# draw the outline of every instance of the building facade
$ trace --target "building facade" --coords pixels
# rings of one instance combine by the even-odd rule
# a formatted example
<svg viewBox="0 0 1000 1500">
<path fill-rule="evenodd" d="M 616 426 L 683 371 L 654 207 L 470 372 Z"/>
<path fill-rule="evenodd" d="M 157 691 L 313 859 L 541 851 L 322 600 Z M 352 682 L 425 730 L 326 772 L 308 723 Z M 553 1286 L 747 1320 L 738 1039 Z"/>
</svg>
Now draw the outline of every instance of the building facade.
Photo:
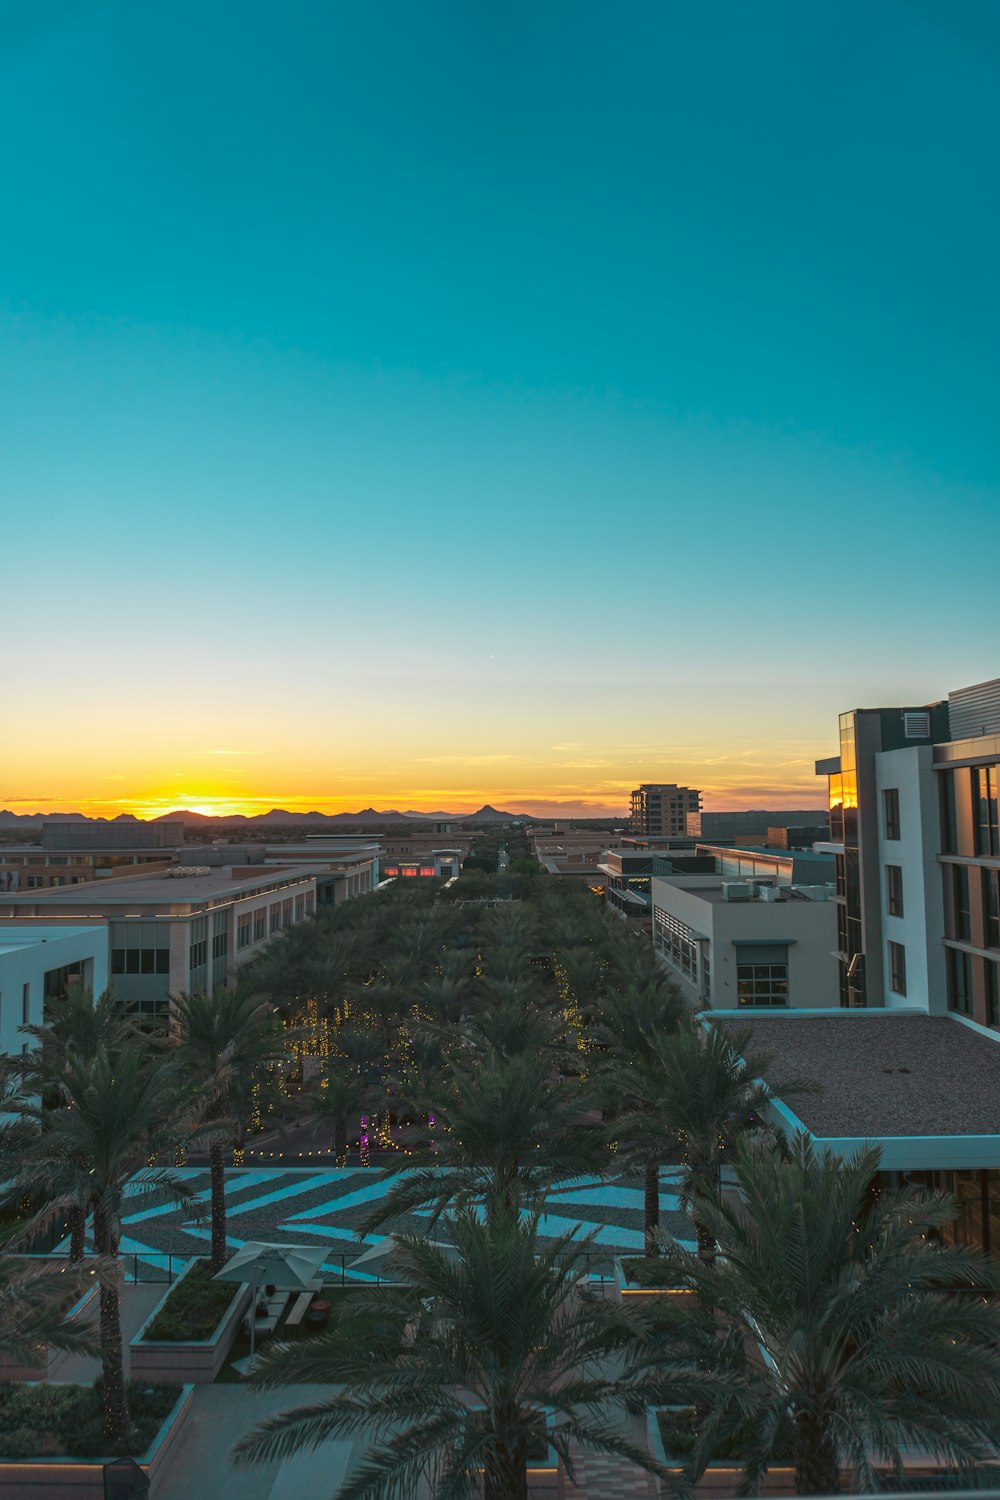
<svg viewBox="0 0 1000 1500">
<path fill-rule="evenodd" d="M 316 911 L 317 871 L 313 866 L 178 866 L 159 874 L 99 882 L 61 890 L 0 897 L 0 915 L 27 927 L 92 925 L 100 931 L 110 985 L 128 1010 L 151 1022 L 167 1022 L 172 994 L 207 990 L 230 981 L 237 968 L 257 957 L 269 941 L 285 929 L 311 916 Z"/>
<path fill-rule="evenodd" d="M 32 1042 L 19 1030 L 23 1025 L 42 1025 L 46 1004 L 58 1003 L 71 983 L 78 983 L 97 996 L 108 987 L 108 958 L 106 933 L 100 925 L 77 926 L 39 923 L 28 924 L 0 921 L 0 1054 L 11 1056 L 28 1049 Z"/>
<path fill-rule="evenodd" d="M 768 880 L 724 880 L 717 874 L 651 877 L 652 935 L 655 951 L 687 1002 L 697 1009 L 822 1009 L 837 1004 L 836 973 L 831 955 L 836 929 L 835 906 L 828 886 L 780 886 Z"/>
<path fill-rule="evenodd" d="M 838 988 L 842 1007 L 917 1007 L 934 1014 L 948 1008 L 985 1026 L 1000 1029 L 1000 841 L 995 834 L 1000 750 L 1000 679 L 948 694 L 948 700 L 918 708 L 856 710 L 840 716 L 840 756 L 817 763 L 817 771 L 829 778 L 831 848 L 836 856 Z"/>
<path fill-rule="evenodd" d="M 701 791 L 672 784 L 643 784 L 632 792 L 630 798 L 629 832 L 634 835 L 699 835 L 701 831 L 700 809 L 701 805 Z"/>
</svg>

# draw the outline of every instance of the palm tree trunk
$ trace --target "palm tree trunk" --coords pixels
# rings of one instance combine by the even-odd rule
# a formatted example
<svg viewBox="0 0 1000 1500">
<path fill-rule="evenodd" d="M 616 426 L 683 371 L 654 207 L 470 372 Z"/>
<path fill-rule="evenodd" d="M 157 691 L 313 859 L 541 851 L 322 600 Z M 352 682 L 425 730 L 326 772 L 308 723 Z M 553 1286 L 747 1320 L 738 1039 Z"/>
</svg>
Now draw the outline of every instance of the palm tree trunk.
<svg viewBox="0 0 1000 1500">
<path fill-rule="evenodd" d="M 501 1451 L 493 1453 L 487 1460 L 484 1471 L 484 1500 L 527 1500 L 528 1495 L 526 1455 L 522 1452 Z"/>
<path fill-rule="evenodd" d="M 334 1146 L 335 1163 L 337 1167 L 343 1167 L 347 1165 L 347 1120 L 342 1114 L 335 1121 Z"/>
<path fill-rule="evenodd" d="M 101 1211 L 95 1211 L 94 1220 L 95 1249 L 109 1262 L 102 1274 L 100 1289 L 100 1329 L 101 1387 L 104 1412 L 105 1431 L 110 1451 L 126 1440 L 131 1425 L 124 1369 L 120 1292 L 121 1268 L 118 1259 L 118 1234 Z"/>
<path fill-rule="evenodd" d="M 801 1495 L 830 1495 L 840 1493 L 841 1480 L 836 1444 L 826 1425 L 821 1419 L 808 1412 L 800 1412 L 796 1421 L 796 1492 Z"/>
<path fill-rule="evenodd" d="M 69 1252 L 69 1261 L 76 1263 L 83 1261 L 85 1252 L 86 1220 L 87 1216 L 86 1209 L 83 1205 L 72 1205 L 69 1211 L 70 1239 Z"/>
<path fill-rule="evenodd" d="M 644 1221 L 645 1255 L 652 1257 L 658 1253 L 658 1238 L 660 1210 L 659 1195 L 659 1162 L 647 1162 L 644 1167 Z"/>
<path fill-rule="evenodd" d="M 210 1146 L 211 1231 L 211 1265 L 213 1273 L 223 1268 L 227 1258 L 227 1234 L 225 1188 L 224 1144 L 221 1139 L 213 1139 Z"/>
</svg>

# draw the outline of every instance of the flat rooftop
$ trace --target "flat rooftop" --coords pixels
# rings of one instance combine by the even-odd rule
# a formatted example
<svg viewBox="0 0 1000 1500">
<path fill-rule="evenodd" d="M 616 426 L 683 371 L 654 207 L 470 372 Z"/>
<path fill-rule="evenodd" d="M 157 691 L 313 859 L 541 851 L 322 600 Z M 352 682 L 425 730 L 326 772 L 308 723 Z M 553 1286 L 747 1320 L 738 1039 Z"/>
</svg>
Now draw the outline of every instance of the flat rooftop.
<svg viewBox="0 0 1000 1500">
<path fill-rule="evenodd" d="M 84 909 L 111 904 L 184 904 L 214 900 L 270 887 L 280 883 L 304 881 L 318 874 L 328 873 L 325 865 L 297 863 L 285 866 L 275 865 L 262 874 L 259 869 L 246 873 L 246 867 L 212 866 L 197 874 L 169 874 L 164 872 L 148 875 L 137 874 L 127 878 L 106 878 L 77 885 L 42 889 L 0 895 L 0 906 L 78 906 Z"/>
<path fill-rule="evenodd" d="M 993 1165 L 1000 1166 L 1000 1042 L 955 1018 L 918 1013 L 858 1010 L 839 1014 L 808 1015 L 802 1012 L 771 1016 L 726 1014 L 712 1020 L 728 1030 L 751 1026 L 754 1047 L 774 1056 L 770 1072 L 774 1078 L 810 1078 L 823 1083 L 822 1094 L 796 1096 L 787 1102 L 790 1109 L 818 1140 L 996 1136 Z"/>
</svg>

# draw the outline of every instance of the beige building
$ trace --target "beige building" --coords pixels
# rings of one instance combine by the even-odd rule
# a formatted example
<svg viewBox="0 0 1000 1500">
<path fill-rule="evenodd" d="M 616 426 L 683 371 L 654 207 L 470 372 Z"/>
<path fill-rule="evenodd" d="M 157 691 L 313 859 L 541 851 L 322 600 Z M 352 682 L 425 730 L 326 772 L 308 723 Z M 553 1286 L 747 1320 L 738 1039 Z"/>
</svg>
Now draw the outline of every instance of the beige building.
<svg viewBox="0 0 1000 1500">
<path fill-rule="evenodd" d="M 270 939 L 286 928 L 314 914 L 317 903 L 317 878 L 325 873 L 322 866 L 179 866 L 153 874 L 97 881 L 75 887 L 0 896 L 0 917 L 16 921 L 21 929 L 95 926 L 104 927 L 110 983 L 125 1006 L 151 1020 L 167 1021 L 171 995 L 205 989 L 230 981 L 235 970 L 259 955 Z"/>
<path fill-rule="evenodd" d="M 699 1009 L 744 1010 L 783 1008 L 825 1009 L 839 1005 L 836 966 L 831 956 L 836 942 L 836 908 L 830 886 L 778 885 L 776 876 L 765 879 L 725 879 L 716 874 L 651 877 L 652 933 L 655 950 L 688 1002 Z"/>
<path fill-rule="evenodd" d="M 643 785 L 631 792 L 630 803 L 629 832 L 634 835 L 699 835 L 701 831 L 701 791 L 672 784 L 641 784 Z"/>
</svg>

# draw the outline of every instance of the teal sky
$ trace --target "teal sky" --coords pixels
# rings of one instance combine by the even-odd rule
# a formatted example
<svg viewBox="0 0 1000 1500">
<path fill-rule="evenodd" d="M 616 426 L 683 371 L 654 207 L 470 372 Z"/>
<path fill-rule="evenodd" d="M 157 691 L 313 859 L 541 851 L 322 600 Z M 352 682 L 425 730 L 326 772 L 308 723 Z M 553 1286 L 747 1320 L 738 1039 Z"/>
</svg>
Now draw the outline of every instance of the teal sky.
<svg viewBox="0 0 1000 1500">
<path fill-rule="evenodd" d="M 467 805 L 483 799 L 616 807 L 636 779 L 686 779 L 709 790 L 708 805 L 815 805 L 810 756 L 831 750 L 837 711 L 866 702 L 921 701 L 1000 672 L 995 607 L 1000 542 L 1000 295 L 1000 11 L 991 3 L 451 3 L 0 3 L 0 468 L 6 620 L 19 641 L 0 669 L 17 728 L 0 805 L 202 801 Z"/>
</svg>

